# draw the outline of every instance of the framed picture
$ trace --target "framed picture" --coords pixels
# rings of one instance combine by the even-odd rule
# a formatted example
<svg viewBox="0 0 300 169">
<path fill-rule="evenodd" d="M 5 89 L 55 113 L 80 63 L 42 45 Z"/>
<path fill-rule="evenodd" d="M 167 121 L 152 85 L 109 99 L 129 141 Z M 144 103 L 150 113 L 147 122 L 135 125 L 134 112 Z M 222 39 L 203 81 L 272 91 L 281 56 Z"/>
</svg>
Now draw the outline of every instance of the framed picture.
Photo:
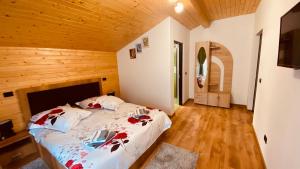
<svg viewBox="0 0 300 169">
<path fill-rule="evenodd" d="M 136 44 L 136 47 L 137 53 L 141 53 L 142 51 L 142 45 L 143 44 L 140 43 Z"/>
<path fill-rule="evenodd" d="M 145 47 L 149 47 L 149 41 L 148 37 L 145 37 L 142 39 L 143 43 L 144 48 Z"/>
<path fill-rule="evenodd" d="M 129 50 L 130 54 L 130 59 L 135 59 L 136 57 L 136 50 L 137 49 L 133 48 Z"/>
</svg>

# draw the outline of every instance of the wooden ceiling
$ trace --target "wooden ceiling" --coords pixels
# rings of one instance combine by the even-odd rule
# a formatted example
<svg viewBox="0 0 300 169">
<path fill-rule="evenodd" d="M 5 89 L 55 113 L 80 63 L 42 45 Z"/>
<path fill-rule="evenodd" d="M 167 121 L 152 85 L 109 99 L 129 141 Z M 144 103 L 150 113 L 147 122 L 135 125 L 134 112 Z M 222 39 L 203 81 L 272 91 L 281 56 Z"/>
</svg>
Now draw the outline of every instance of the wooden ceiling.
<svg viewBox="0 0 300 169">
<path fill-rule="evenodd" d="M 260 0 L 179 0 L 185 4 L 185 11 L 179 15 L 174 12 L 174 2 L 177 0 L 0 0 L 0 46 L 38 47 L 51 48 L 81 49 L 107 51 L 117 51 L 125 45 L 150 29 L 164 19 L 169 16 L 173 17 L 188 28 L 191 29 L 201 25 L 208 27 L 213 20 L 255 12 Z"/>
<path fill-rule="evenodd" d="M 212 20 L 216 20 L 231 17 L 236 16 L 253 13 L 255 12 L 260 2 L 260 0 L 197 0 L 202 2 L 205 7 L 207 11 L 208 17 Z"/>
</svg>

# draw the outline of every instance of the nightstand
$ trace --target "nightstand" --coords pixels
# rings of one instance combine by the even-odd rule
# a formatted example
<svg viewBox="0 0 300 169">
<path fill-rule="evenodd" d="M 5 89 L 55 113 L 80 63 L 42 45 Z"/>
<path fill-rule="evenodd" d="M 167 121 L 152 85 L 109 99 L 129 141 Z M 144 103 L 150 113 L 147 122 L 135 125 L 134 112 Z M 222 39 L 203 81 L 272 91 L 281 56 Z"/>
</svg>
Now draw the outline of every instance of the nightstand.
<svg viewBox="0 0 300 169">
<path fill-rule="evenodd" d="M 7 169 L 5 168 L 9 169 L 18 168 L 27 163 L 38 157 L 38 154 L 36 149 L 31 139 L 32 139 L 28 131 L 23 131 L 17 133 L 13 136 L 6 139 L 2 141 L 0 141 L 0 168 Z"/>
</svg>

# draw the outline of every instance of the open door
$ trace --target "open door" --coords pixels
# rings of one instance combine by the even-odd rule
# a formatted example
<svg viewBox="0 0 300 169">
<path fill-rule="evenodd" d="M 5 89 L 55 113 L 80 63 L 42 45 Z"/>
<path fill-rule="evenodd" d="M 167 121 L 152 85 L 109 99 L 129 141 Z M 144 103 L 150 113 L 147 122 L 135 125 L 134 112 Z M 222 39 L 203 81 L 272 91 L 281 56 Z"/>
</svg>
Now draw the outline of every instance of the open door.
<svg viewBox="0 0 300 169">
<path fill-rule="evenodd" d="M 175 41 L 174 42 L 174 63 L 173 68 L 174 66 L 174 73 L 173 71 L 174 77 L 174 95 L 175 105 L 182 105 L 182 65 L 183 49 L 183 45 L 181 42 Z"/>
</svg>

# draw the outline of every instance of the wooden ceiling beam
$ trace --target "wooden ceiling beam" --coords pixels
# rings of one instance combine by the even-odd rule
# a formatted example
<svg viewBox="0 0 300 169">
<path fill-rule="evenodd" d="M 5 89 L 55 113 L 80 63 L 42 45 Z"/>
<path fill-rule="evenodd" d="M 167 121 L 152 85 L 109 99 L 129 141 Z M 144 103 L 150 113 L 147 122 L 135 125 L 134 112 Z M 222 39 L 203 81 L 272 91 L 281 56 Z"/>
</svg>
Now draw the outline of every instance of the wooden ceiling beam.
<svg viewBox="0 0 300 169">
<path fill-rule="evenodd" d="M 202 0 L 190 0 L 191 2 L 198 14 L 200 19 L 201 19 L 201 23 L 200 24 L 204 27 L 206 28 L 210 26 L 211 22 L 211 20 L 208 15 L 208 11 L 205 6 L 205 5 Z"/>
</svg>

